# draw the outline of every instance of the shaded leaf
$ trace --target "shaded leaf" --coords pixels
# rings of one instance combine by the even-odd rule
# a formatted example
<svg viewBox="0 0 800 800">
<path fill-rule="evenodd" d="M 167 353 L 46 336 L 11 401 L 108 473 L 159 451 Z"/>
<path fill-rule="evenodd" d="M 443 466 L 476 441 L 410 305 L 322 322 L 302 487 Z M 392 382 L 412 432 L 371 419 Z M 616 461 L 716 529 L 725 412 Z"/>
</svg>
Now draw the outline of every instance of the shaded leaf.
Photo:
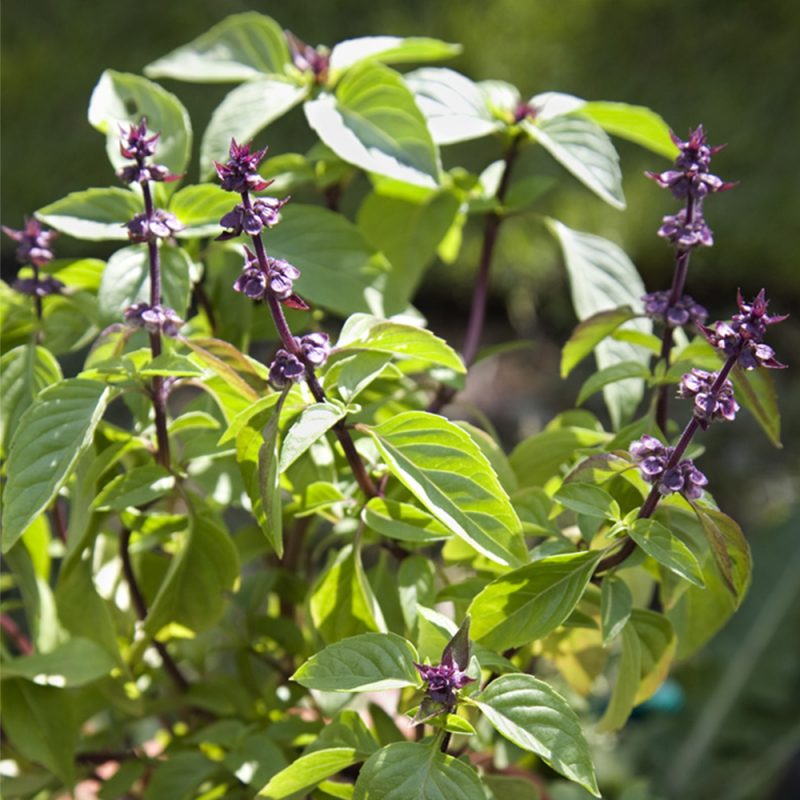
<svg viewBox="0 0 800 800">
<path fill-rule="evenodd" d="M 598 724 L 598 730 L 605 732 L 618 730 L 623 727 L 633 709 L 639 689 L 642 666 L 641 661 L 641 644 L 633 625 L 628 622 L 622 629 L 622 649 L 613 690 L 606 709 Z"/>
<path fill-rule="evenodd" d="M 603 638 L 603 645 L 607 646 L 620 632 L 626 624 L 631 615 L 633 599 L 631 592 L 626 583 L 616 575 L 610 574 L 603 578 L 601 590 L 601 627 Z"/>
<path fill-rule="evenodd" d="M 562 351 L 561 368 L 561 377 L 565 378 L 571 373 L 575 366 L 591 353 L 600 342 L 609 336 L 622 324 L 634 318 L 636 314 L 630 307 L 624 306 L 620 308 L 597 312 L 585 319 L 577 325 Z"/>
<path fill-rule="evenodd" d="M 159 465 L 152 464 L 135 468 L 116 477 L 105 485 L 92 504 L 94 508 L 121 511 L 130 506 L 140 506 L 150 502 L 170 492 L 175 487 L 175 478 L 168 470 Z"/>
<path fill-rule="evenodd" d="M 37 653 L 29 656 L 7 660 L 3 665 L 3 679 L 15 677 L 23 678 L 41 686 L 49 686 L 60 688 L 81 686 L 108 675 L 116 665 L 114 659 L 103 649 L 92 641 L 82 638 L 72 638 L 48 653 Z"/>
</svg>

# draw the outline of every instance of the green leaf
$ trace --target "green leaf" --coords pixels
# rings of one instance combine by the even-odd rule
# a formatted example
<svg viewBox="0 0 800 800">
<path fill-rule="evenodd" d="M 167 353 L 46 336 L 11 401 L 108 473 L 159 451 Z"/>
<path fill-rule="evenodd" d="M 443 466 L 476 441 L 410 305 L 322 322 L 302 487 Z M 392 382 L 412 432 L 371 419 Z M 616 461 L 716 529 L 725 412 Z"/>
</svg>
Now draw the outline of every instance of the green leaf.
<svg viewBox="0 0 800 800">
<path fill-rule="evenodd" d="M 191 153 L 192 135 L 191 123 L 187 111 L 176 97 L 158 85 L 138 75 L 106 70 L 102 75 L 91 96 L 88 114 L 89 123 L 107 137 L 106 150 L 112 166 L 118 169 L 131 163 L 120 154 L 119 144 L 120 126 L 126 127 L 131 124 L 137 124 L 146 117 L 148 130 L 160 134 L 157 152 L 157 163 L 165 165 L 173 174 L 182 174 L 188 165 Z"/>
<path fill-rule="evenodd" d="M 628 530 L 629 535 L 646 553 L 663 566 L 701 588 L 705 585 L 700 565 L 695 556 L 682 540 L 672 535 L 669 529 L 655 519 L 637 519 Z"/>
<path fill-rule="evenodd" d="M 42 686 L 49 686 L 60 688 L 81 686 L 108 675 L 116 665 L 114 659 L 103 649 L 92 641 L 82 638 L 72 638 L 49 653 L 39 653 L 24 657 L 7 660 L 3 665 L 3 678 L 20 677 Z"/>
<path fill-rule="evenodd" d="M 498 732 L 518 746 L 539 756 L 556 771 L 581 785 L 594 795 L 600 797 L 588 745 L 583 736 L 577 716 L 564 699 L 546 683 L 526 674 L 501 675 L 470 701 L 476 704 Z"/>
<path fill-rule="evenodd" d="M 271 256 L 287 260 L 301 271 L 301 276 L 295 283 L 296 290 L 307 301 L 344 316 L 354 312 L 370 310 L 369 296 L 375 293 L 375 284 L 385 271 L 385 262 L 367 242 L 362 232 L 342 215 L 316 206 L 291 204 L 282 210 L 282 223 L 270 232 L 269 252 Z"/>
<path fill-rule="evenodd" d="M 576 402 L 579 406 L 585 403 L 588 398 L 605 387 L 629 379 L 647 379 L 650 375 L 650 369 L 639 361 L 623 361 L 603 368 L 591 375 L 581 386 Z"/>
<path fill-rule="evenodd" d="M 336 89 L 336 95 L 322 94 L 305 104 L 304 109 L 309 123 L 323 142 L 343 160 L 369 172 L 387 176 L 411 184 L 434 187 L 439 183 L 440 167 L 438 153 L 427 127 L 425 119 L 416 104 L 413 95 L 397 72 L 380 64 L 368 61 L 358 65 L 347 72 Z"/>
<path fill-rule="evenodd" d="M 145 67 L 145 73 L 150 77 L 169 78 L 191 82 L 218 82 L 243 81 L 269 74 L 282 75 L 291 59 L 286 39 L 280 26 L 270 17 L 254 12 L 247 12 L 230 16 L 197 38 Z"/>
<path fill-rule="evenodd" d="M 565 378 L 571 373 L 575 366 L 591 353 L 600 342 L 609 336 L 621 325 L 637 316 L 629 306 L 624 306 L 619 308 L 598 312 L 587 318 L 578 324 L 562 350 L 561 369 L 561 377 Z"/>
<path fill-rule="evenodd" d="M 741 603 L 749 585 L 751 566 L 749 546 L 739 526 L 732 518 L 717 510 L 694 505 L 694 509 L 701 523 L 716 565 L 737 606 Z M 736 559 L 735 555 L 740 555 L 743 564 Z"/>
<path fill-rule="evenodd" d="M 626 624 L 631 615 L 633 600 L 631 592 L 624 580 L 613 574 L 604 576 L 601 589 L 601 627 L 603 638 L 603 645 L 607 646 L 620 632 Z"/>
<path fill-rule="evenodd" d="M 310 615 L 315 627 L 325 642 L 329 643 L 364 632 L 385 630 L 385 624 L 364 572 L 359 550 L 350 544 L 339 551 L 335 558 L 313 588 L 309 602 Z"/>
<path fill-rule="evenodd" d="M 485 456 L 465 432 L 440 416 L 423 412 L 407 412 L 393 417 L 369 431 L 391 471 L 436 519 L 486 557 L 500 564 L 515 566 L 525 562 L 527 553 L 521 531 L 521 525 L 507 496 Z"/>
<path fill-rule="evenodd" d="M 183 343 L 189 347 L 200 362 L 209 367 L 228 385 L 237 399 L 235 416 L 242 413 L 261 398 L 266 402 L 266 398 L 260 397 L 270 391 L 269 385 L 252 360 L 228 342 L 212 338 L 206 339 L 182 339 Z M 232 410 L 223 406 L 222 410 L 227 414 Z"/>
<path fill-rule="evenodd" d="M 62 690 L 33 684 L 23 679 L 3 681 L 3 729 L 11 743 L 24 757 L 44 766 L 58 777 L 65 786 L 72 786 L 75 780 L 74 757 L 77 734 L 77 723 L 71 697 Z"/>
<path fill-rule="evenodd" d="M 678 150 L 670 136 L 670 129 L 662 117 L 647 107 L 607 101 L 589 101 L 578 112 L 592 120 L 609 133 L 627 139 L 671 160 L 677 156 Z"/>
<path fill-rule="evenodd" d="M 72 193 L 39 209 L 35 216 L 48 226 L 75 238 L 93 241 L 113 240 L 128 241 L 127 223 L 135 216 L 143 212 L 143 201 L 132 191 L 121 188 L 95 188 Z"/>
<path fill-rule="evenodd" d="M 418 659 L 417 652 L 411 644 L 401 637 L 392 633 L 366 633 L 333 643 L 306 661 L 291 678 L 307 688 L 323 691 L 356 692 L 377 691 L 420 685 L 420 678 L 414 664 Z"/>
<path fill-rule="evenodd" d="M 170 754 L 169 758 L 158 763 L 148 781 L 142 800 L 160 800 L 168 797 L 172 800 L 190 800 L 196 796 L 196 790 L 218 770 L 218 766 L 199 752 L 185 751 Z"/>
<path fill-rule="evenodd" d="M 444 145 L 481 138 L 503 128 L 503 123 L 492 115 L 480 87 L 464 76 L 450 69 L 436 68 L 423 68 L 407 74 L 404 79 L 414 93 L 417 104 L 426 118 L 434 142 Z"/>
<path fill-rule="evenodd" d="M 653 695 L 666 678 L 676 652 L 677 640 L 670 620 L 660 613 L 644 609 L 633 609 L 629 623 L 634 627 L 641 645 L 641 676 L 639 688 L 635 698 L 635 704 L 642 703 Z"/>
<path fill-rule="evenodd" d="M 447 43 L 440 40 L 424 37 L 369 36 L 342 41 L 334 46 L 330 55 L 329 69 L 332 74 L 340 73 L 365 60 L 371 60 L 383 63 L 400 63 L 442 60 L 459 55 L 462 51 L 461 45 Z"/>
<path fill-rule="evenodd" d="M 215 109 L 203 136 L 200 153 L 200 168 L 202 176 L 206 177 L 214 173 L 213 160 L 226 162 L 232 138 L 240 142 L 247 142 L 270 124 L 284 115 L 308 95 L 308 87 L 277 76 L 272 76 L 249 81 L 231 91 Z"/>
<path fill-rule="evenodd" d="M 602 717 L 598 723 L 598 730 L 602 732 L 608 732 L 617 730 L 623 727 L 630 715 L 636 702 L 636 696 L 639 690 L 642 666 L 641 643 L 633 625 L 629 621 L 622 629 L 622 651 L 618 666 L 615 684 L 607 707 Z"/>
<path fill-rule="evenodd" d="M 215 236 L 221 233 L 220 220 L 232 207 L 230 195 L 217 184 L 202 183 L 181 188 L 170 198 L 169 211 L 174 214 L 186 228 L 176 235 L 181 239 Z"/>
<path fill-rule="evenodd" d="M 440 752 L 435 745 L 410 742 L 400 742 L 388 745 L 372 755 L 362 767 L 355 785 L 354 800 L 446 800 L 485 800 L 485 795 L 475 768 L 461 760 Z"/>
<path fill-rule="evenodd" d="M 338 747 L 315 751 L 301 756 L 271 779 L 261 790 L 258 796 L 279 800 L 311 788 L 327 778 L 364 759 L 353 747 Z"/>
<path fill-rule="evenodd" d="M 520 125 L 533 139 L 541 144 L 556 160 L 599 197 L 617 209 L 625 209 L 625 202 L 622 187 L 618 155 L 610 139 L 597 124 L 586 118 L 572 114 L 562 114 L 542 119 L 538 117 L 536 121 L 524 120 Z M 537 98 L 533 98 L 531 102 L 536 105 Z"/>
<path fill-rule="evenodd" d="M 2 548 L 4 553 L 9 550 L 32 521 L 48 507 L 70 475 L 81 453 L 90 445 L 94 431 L 104 412 L 110 397 L 109 389 L 102 383 L 79 379 L 68 379 L 43 390 L 20 419 L 19 426 L 11 442 L 6 466 L 8 478 L 4 493 Z"/>
<path fill-rule="evenodd" d="M 457 420 L 456 424 L 465 431 L 478 446 L 491 465 L 504 489 L 510 494 L 517 490 L 518 484 L 516 477 L 510 465 L 508 458 L 496 438 L 492 434 L 465 421 Z"/>
<path fill-rule="evenodd" d="M 228 595 L 239 580 L 239 562 L 237 550 L 226 530 L 222 528 L 206 513 L 192 513 L 190 525 L 181 549 L 172 559 L 144 624 L 146 633 L 154 637 L 165 625 L 177 623 L 195 632 L 200 632 L 213 627 L 223 614 Z"/>
<path fill-rule="evenodd" d="M 635 309 L 641 307 L 641 297 L 645 292 L 644 285 L 634 265 L 618 246 L 604 238 L 572 230 L 558 221 L 550 219 L 547 223 L 562 248 L 569 278 L 573 305 L 579 319 L 584 320 L 601 311 L 628 305 Z M 615 427 L 633 413 L 643 394 L 643 383 L 639 380 L 631 380 L 605 387 L 604 396 Z M 647 364 L 649 355 L 633 344 L 612 340 L 599 343 L 595 351 L 598 365 L 601 369 L 620 362 L 633 361 Z M 646 318 L 629 322 L 634 329 L 648 333 L 653 326 Z"/>
<path fill-rule="evenodd" d="M 392 196 L 373 191 L 365 199 L 358 211 L 357 222 L 371 244 L 385 254 L 392 266 L 384 292 L 385 313 L 390 314 L 402 312 L 414 294 L 426 269 L 435 257 L 438 247 L 449 231 L 459 211 L 460 201 L 452 191 L 431 192 L 418 200 Z"/>
<path fill-rule="evenodd" d="M 417 544 L 427 544 L 437 542 L 448 538 L 452 535 L 449 530 L 431 515 L 413 505 L 383 498 L 371 498 L 361 515 L 364 521 L 370 529 L 390 538 Z"/>
<path fill-rule="evenodd" d="M 157 376 L 174 377 L 201 377 L 206 372 L 187 357 L 173 352 L 165 352 L 145 364 L 138 371 L 139 376 L 146 378 Z M 217 427 L 219 423 L 211 425 Z M 207 423 L 201 427 L 208 427 Z"/>
<path fill-rule="evenodd" d="M 737 400 L 752 413 L 772 444 L 776 447 L 782 447 L 781 438 L 781 421 L 774 381 L 770 370 L 766 369 L 744 370 L 737 365 L 734 369 L 731 376 Z"/>
<path fill-rule="evenodd" d="M 499 652 L 510 648 L 524 645 L 541 638 L 555 629 L 568 617 L 578 603 L 602 554 L 598 551 L 587 551 L 544 558 L 501 576 L 493 581 L 473 599 L 468 612 L 472 620 L 472 635 L 474 640 Z"/>
<path fill-rule="evenodd" d="M 351 402 L 366 388 L 383 373 L 389 363 L 392 359 L 392 355 L 379 352 L 364 351 L 338 358 L 325 373 L 325 383 L 327 387 L 331 382 L 335 382 L 339 393 L 346 402 Z"/>
<path fill-rule="evenodd" d="M 410 631 L 414 631 L 417 621 L 417 606 L 423 606 L 432 607 L 435 603 L 435 569 L 430 559 L 426 556 L 412 555 L 402 560 L 397 573 L 397 582 L 399 597 L 406 628 Z"/>
<path fill-rule="evenodd" d="M 0 360 L 0 397 L 2 397 L 3 412 L 0 416 L 0 448 L 5 454 L 10 443 L 11 438 L 18 429 L 20 419 L 33 400 L 42 389 L 59 381 L 62 377 L 60 365 L 46 348 L 29 345 L 21 345 L 5 353 Z"/>
<path fill-rule="evenodd" d="M 465 373 L 465 368 L 459 356 L 443 341 L 426 329 L 403 324 L 365 314 L 353 314 L 344 324 L 335 348 L 336 353 L 354 350 L 367 350 L 385 353 L 400 358 L 410 358 L 445 367 L 459 373 Z"/>
<path fill-rule="evenodd" d="M 152 464 L 135 468 L 116 477 L 105 486 L 95 499 L 92 505 L 95 509 L 122 511 L 131 506 L 142 506 L 172 491 L 175 485 L 175 478 L 168 470 L 159 465 Z"/>
<path fill-rule="evenodd" d="M 329 401 L 312 404 L 303 410 L 295 423 L 289 428 L 284 437 L 280 453 L 279 472 L 283 473 L 319 439 L 329 430 L 345 417 L 347 409 L 340 404 Z"/>
<path fill-rule="evenodd" d="M 605 490 L 591 483 L 579 482 L 564 483 L 553 497 L 557 502 L 576 513 L 595 518 L 606 519 L 618 519 L 620 515 L 620 509 L 618 503 Z"/>
<path fill-rule="evenodd" d="M 134 245 L 116 251 L 108 261 L 98 292 L 98 303 L 101 316 L 108 324 L 121 320 L 123 310 L 135 302 L 150 302 L 150 265 L 146 245 Z M 161 245 L 160 250 L 163 304 L 173 308 L 179 316 L 184 317 L 189 306 L 191 261 L 183 249 L 169 245 Z"/>
<path fill-rule="evenodd" d="M 521 487 L 542 486 L 550 479 L 559 472 L 559 467 L 571 461 L 579 449 L 595 446 L 606 441 L 609 436 L 605 433 L 590 429 L 571 427 L 548 429 L 527 438 L 517 445 L 510 455 L 509 460 Z"/>
</svg>

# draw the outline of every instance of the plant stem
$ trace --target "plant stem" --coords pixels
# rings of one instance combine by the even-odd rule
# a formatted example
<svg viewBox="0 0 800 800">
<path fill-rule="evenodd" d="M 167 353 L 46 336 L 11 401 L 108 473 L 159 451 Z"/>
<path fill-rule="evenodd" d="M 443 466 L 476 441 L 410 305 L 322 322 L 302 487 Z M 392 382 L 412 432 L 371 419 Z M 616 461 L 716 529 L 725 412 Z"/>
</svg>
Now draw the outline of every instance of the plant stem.
<svg viewBox="0 0 800 800">
<path fill-rule="evenodd" d="M 477 276 L 474 284 L 471 305 L 462 353 L 463 361 L 467 367 L 471 366 L 477 353 L 484 324 L 488 299 L 491 267 L 500 228 L 504 217 L 494 210 L 486 215 L 482 245 Z M 518 134 L 511 141 L 505 154 L 503 172 L 494 198 L 502 204 L 509 186 L 513 167 L 518 155 L 522 139 Z M 456 395 L 456 390 L 441 384 L 427 410 L 437 414 Z"/>
<path fill-rule="evenodd" d="M 672 284 L 668 302 L 668 308 L 674 305 L 682 297 L 687 276 L 691 252 L 691 248 L 685 247 L 678 247 L 676 251 L 676 258 Z M 662 433 L 667 434 L 669 391 L 669 384 L 662 384 L 658 389 L 656 408 L 656 422 Z M 664 363 L 665 371 L 670 365 L 670 356 L 673 340 L 673 329 L 665 316 L 659 360 Z M 686 225 L 690 226 L 694 219 L 695 201 L 691 193 L 687 196 L 686 207 Z"/>
<path fill-rule="evenodd" d="M 665 471 L 674 468 L 680 461 L 700 426 L 700 421 L 695 415 L 686 425 L 665 467 Z M 605 572 L 625 561 L 636 549 L 636 544 L 630 537 L 626 537 L 623 545 L 619 551 L 600 561 L 595 570 L 594 575 Z M 738 352 L 728 358 L 719 372 L 708 394 L 708 406 L 712 408 L 716 397 L 734 366 L 738 358 Z M 643 519 L 650 518 L 655 511 L 659 501 L 663 495 L 659 492 L 658 483 L 654 483 L 640 510 L 637 519 Z"/>
<path fill-rule="evenodd" d="M 324 402 L 327 398 L 317 378 L 313 366 L 306 359 L 298 342 L 293 335 L 287 321 L 280 302 L 271 291 L 267 293 L 267 300 L 271 315 L 284 349 L 303 362 L 308 386 L 317 402 Z M 333 428 L 356 481 L 361 489 L 368 498 L 377 497 L 379 493 L 355 447 L 354 442 L 343 418 Z M 265 274 L 269 274 L 269 260 L 261 236 L 258 234 L 251 237 L 260 268 Z M 245 208 L 250 208 L 249 194 L 245 192 L 241 194 Z"/>
<path fill-rule="evenodd" d="M 154 411 L 157 444 L 156 461 L 169 470 L 171 460 L 168 434 L 167 430 L 166 395 L 164 380 L 164 376 L 153 376 L 150 393 Z M 160 256 L 157 241 L 151 237 L 147 242 L 149 262 L 150 294 L 150 306 L 154 307 L 161 304 L 161 283 Z M 154 212 L 154 208 L 151 190 L 148 182 L 144 181 L 141 185 L 145 204 L 145 211 L 148 221 L 152 219 Z M 150 333 L 149 338 L 151 351 L 153 359 L 157 358 L 162 352 L 160 333 Z"/>
<path fill-rule="evenodd" d="M 126 528 L 121 531 L 119 548 L 124 576 L 128 585 L 132 603 L 140 620 L 145 621 L 148 612 L 146 604 L 137 582 L 130 558 L 129 547 L 131 535 L 131 531 Z M 152 643 L 162 660 L 164 667 L 178 690 L 183 693 L 189 689 L 189 683 L 180 670 L 163 643 L 153 639 Z"/>
<path fill-rule="evenodd" d="M 34 647 L 29 639 L 16 623 L 11 616 L 5 613 L 0 613 L 0 628 L 7 634 L 22 656 L 30 655 L 34 653 Z"/>
</svg>

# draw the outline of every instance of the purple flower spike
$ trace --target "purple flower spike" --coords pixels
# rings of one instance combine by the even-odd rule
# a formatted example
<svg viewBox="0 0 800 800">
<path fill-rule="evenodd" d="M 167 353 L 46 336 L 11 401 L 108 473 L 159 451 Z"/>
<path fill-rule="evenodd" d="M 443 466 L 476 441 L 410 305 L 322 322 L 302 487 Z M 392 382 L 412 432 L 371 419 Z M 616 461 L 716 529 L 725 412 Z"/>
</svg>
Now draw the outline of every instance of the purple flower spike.
<svg viewBox="0 0 800 800">
<path fill-rule="evenodd" d="M 177 336 L 183 321 L 172 308 L 161 305 L 150 306 L 147 302 L 140 302 L 132 305 L 125 310 L 123 316 L 126 323 L 134 328 L 143 328 L 153 334 L 159 333 L 173 338 Z"/>
<path fill-rule="evenodd" d="M 12 239 L 17 242 L 16 257 L 19 263 L 23 265 L 30 264 L 40 268 L 54 259 L 51 243 L 57 237 L 58 233 L 45 229 L 36 218 L 26 219 L 23 229 L 18 231 L 2 226 L 3 232 Z"/>
<path fill-rule="evenodd" d="M 285 260 L 270 258 L 268 259 L 269 269 L 269 287 L 277 299 L 283 301 L 288 299 L 293 294 L 293 282 L 301 276 L 300 270 L 295 267 Z"/>
<path fill-rule="evenodd" d="M 150 217 L 145 213 L 137 214 L 127 225 L 129 239 L 134 242 L 147 242 L 159 239 L 167 239 L 184 229 L 184 225 L 179 221 L 175 215 L 162 209 L 155 209 Z"/>
<path fill-rule="evenodd" d="M 680 327 L 691 323 L 696 326 L 702 326 L 707 319 L 708 313 L 704 307 L 697 303 L 688 295 L 684 295 L 673 305 L 669 305 L 670 291 L 656 291 L 643 296 L 644 305 L 646 314 L 652 318 L 661 320 L 672 327 Z"/>
<path fill-rule="evenodd" d="M 705 222 L 700 209 L 694 209 L 692 223 L 687 223 L 686 209 L 682 209 L 675 215 L 664 216 L 662 225 L 658 231 L 658 235 L 668 240 L 672 245 L 683 249 L 687 249 L 699 246 L 713 246 L 713 235 L 711 230 Z"/>
<path fill-rule="evenodd" d="M 325 364 L 330 353 L 330 339 L 327 333 L 321 332 L 316 332 L 304 336 L 296 340 L 298 343 L 305 359 L 308 363 L 315 367 L 319 367 Z"/>
<path fill-rule="evenodd" d="M 688 141 L 682 141 L 673 134 L 672 138 L 680 152 L 675 162 L 674 168 L 660 173 L 647 172 L 646 174 L 663 188 L 668 188 L 676 198 L 683 199 L 690 196 L 696 199 L 701 199 L 710 193 L 724 191 L 734 187 L 735 183 L 727 183 L 709 172 L 711 157 L 724 146 L 712 147 L 708 145 L 705 133 L 702 126 L 691 132 Z"/>
<path fill-rule="evenodd" d="M 284 389 L 293 383 L 300 381 L 305 376 L 305 368 L 301 361 L 294 355 L 283 349 L 279 349 L 269 369 L 269 381 L 273 388 L 279 391 Z"/>
<path fill-rule="evenodd" d="M 12 288 L 21 294 L 43 298 L 44 297 L 55 294 L 61 294 L 65 287 L 62 282 L 51 276 L 43 276 L 45 277 L 19 279 L 15 280 Z"/>
<path fill-rule="evenodd" d="M 272 228 L 280 221 L 280 209 L 289 201 L 289 197 L 282 199 L 272 197 L 256 198 L 248 208 L 242 203 L 236 205 L 233 210 L 224 215 L 219 222 L 222 227 L 227 229 L 217 239 L 223 241 L 241 235 L 243 232 L 249 236 L 257 236 L 265 227 Z"/>
<path fill-rule="evenodd" d="M 235 290 L 244 294 L 251 299 L 256 300 L 262 300 L 266 298 L 267 292 L 267 276 L 257 267 L 248 267 L 242 272 L 233 285 Z"/>
<path fill-rule="evenodd" d="M 322 85 L 327 79 L 330 59 L 328 49 L 322 46 L 315 48 L 302 41 L 289 30 L 285 31 L 291 51 L 294 66 L 302 72 L 312 74 L 315 82 Z"/>
<path fill-rule="evenodd" d="M 131 124 L 127 130 L 120 125 L 120 152 L 124 158 L 138 161 L 154 155 L 160 134 L 156 133 L 148 135 L 147 120 L 143 116 L 138 125 Z"/>
<path fill-rule="evenodd" d="M 706 429 L 710 423 L 716 420 L 733 421 L 740 407 L 734 398 L 734 392 L 732 382 L 726 379 L 718 390 L 712 393 L 713 386 L 718 377 L 717 373 L 712 373 L 699 369 L 694 369 L 682 377 L 678 390 L 678 396 L 683 399 L 693 399 L 694 403 L 693 414 L 698 420 L 702 428 Z"/>
<path fill-rule="evenodd" d="M 668 468 L 668 464 L 674 452 L 674 448 L 666 446 L 653 436 L 643 435 L 640 440 L 631 443 L 629 451 L 639 466 L 641 476 L 647 482 L 657 487 L 660 494 L 665 495 L 680 492 L 690 499 L 697 499 L 702 493 L 703 487 L 708 483 L 705 475 L 696 468 L 690 459 L 685 459 Z"/>
<path fill-rule="evenodd" d="M 745 302 L 740 291 L 737 295 L 739 313 L 734 315 L 730 322 L 718 322 L 711 328 L 702 327 L 702 331 L 712 346 L 720 350 L 729 358 L 736 356 L 739 365 L 746 370 L 751 370 L 759 366 L 770 368 L 786 368 L 775 357 L 774 349 L 762 342 L 769 325 L 776 324 L 786 319 L 788 315 L 771 315 L 766 314 L 768 304 L 763 288 L 749 304 Z"/>
<path fill-rule="evenodd" d="M 264 179 L 257 173 L 257 167 L 266 155 L 268 148 L 251 152 L 252 142 L 241 146 L 232 138 L 229 153 L 229 160 L 224 164 L 215 161 L 214 165 L 223 189 L 241 194 L 252 191 L 256 192 L 267 188 L 272 182 Z"/>
</svg>

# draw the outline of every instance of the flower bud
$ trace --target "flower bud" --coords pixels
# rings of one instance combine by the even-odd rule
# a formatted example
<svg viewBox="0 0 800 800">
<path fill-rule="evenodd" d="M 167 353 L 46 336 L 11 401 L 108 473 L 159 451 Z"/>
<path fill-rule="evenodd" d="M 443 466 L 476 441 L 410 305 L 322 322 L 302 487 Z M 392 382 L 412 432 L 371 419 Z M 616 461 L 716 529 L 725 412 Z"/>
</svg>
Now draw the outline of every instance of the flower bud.
<svg viewBox="0 0 800 800">
<path fill-rule="evenodd" d="M 151 306 L 143 301 L 132 305 L 125 310 L 123 316 L 126 323 L 135 328 L 143 328 L 153 334 L 162 334 L 173 338 L 177 336 L 183 321 L 174 310 L 166 306 L 160 305 Z"/>
<path fill-rule="evenodd" d="M 301 361 L 294 355 L 283 349 L 279 349 L 269 369 L 269 383 L 277 390 L 283 390 L 292 383 L 300 381 L 305 376 L 305 368 Z"/>
</svg>

